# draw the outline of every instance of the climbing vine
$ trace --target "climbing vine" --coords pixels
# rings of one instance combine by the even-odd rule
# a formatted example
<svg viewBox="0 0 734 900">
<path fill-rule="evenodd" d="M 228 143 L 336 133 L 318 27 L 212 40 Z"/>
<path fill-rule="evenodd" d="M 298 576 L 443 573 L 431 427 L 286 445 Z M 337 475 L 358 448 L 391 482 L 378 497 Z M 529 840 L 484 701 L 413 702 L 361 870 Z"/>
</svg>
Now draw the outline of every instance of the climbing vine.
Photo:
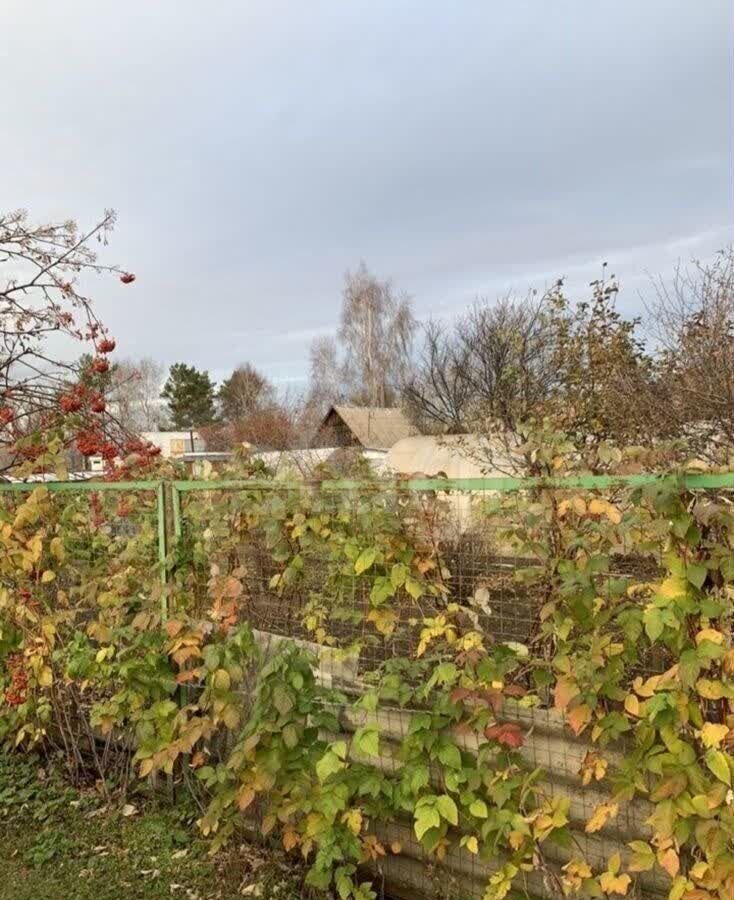
<svg viewBox="0 0 734 900">
<path fill-rule="evenodd" d="M 532 603 L 536 618 L 523 640 L 506 640 L 493 623 L 493 583 L 488 572 L 467 592 L 458 590 L 448 539 L 455 510 L 451 494 L 371 487 L 339 492 L 322 485 L 288 489 L 258 480 L 245 490 L 200 490 L 183 499 L 183 529 L 166 563 L 167 583 L 161 584 L 153 500 L 113 492 L 53 495 L 43 487 L 3 503 L 0 513 L 0 739 L 18 748 L 47 743 L 61 746 L 73 774 L 92 768 L 104 792 L 124 791 L 129 780 L 167 776 L 192 794 L 201 807 L 200 827 L 215 849 L 243 827 L 278 835 L 285 848 L 309 860 L 311 886 L 362 900 L 376 895 L 366 871 L 387 872 L 389 857 L 419 851 L 442 865 L 466 864 L 486 873 L 485 899 L 500 900 L 514 889 L 538 890 L 548 896 L 625 896 L 651 883 L 664 884 L 670 900 L 727 900 L 734 889 L 734 653 L 731 642 L 734 589 L 734 507 L 728 492 L 690 491 L 672 476 L 637 488 L 549 489 L 470 499 L 473 519 L 491 529 L 495 554 L 513 560 L 512 583 Z M 533 723 L 541 713 L 587 747 L 574 789 L 548 784 L 552 773 L 535 764 Z M 639 821 L 639 837 L 603 859 L 590 851 L 596 835 L 612 833 L 628 812 Z M 560 444 L 553 449 L 552 471 L 561 475 L 571 466 Z M 579 815 L 576 791 L 585 789 L 599 801 Z"/>
</svg>

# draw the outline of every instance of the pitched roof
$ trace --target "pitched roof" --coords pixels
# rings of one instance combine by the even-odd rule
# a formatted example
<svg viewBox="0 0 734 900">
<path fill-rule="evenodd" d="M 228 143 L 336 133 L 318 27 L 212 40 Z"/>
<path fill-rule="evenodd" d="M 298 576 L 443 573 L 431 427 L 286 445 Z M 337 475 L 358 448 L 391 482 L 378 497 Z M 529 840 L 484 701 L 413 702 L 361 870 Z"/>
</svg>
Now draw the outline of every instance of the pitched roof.
<svg viewBox="0 0 734 900">
<path fill-rule="evenodd" d="M 417 431 L 401 410 L 393 408 L 333 406 L 324 420 L 325 424 L 333 411 L 339 416 L 362 446 L 367 449 L 388 449 L 398 441 L 406 437 L 417 434 Z"/>
</svg>

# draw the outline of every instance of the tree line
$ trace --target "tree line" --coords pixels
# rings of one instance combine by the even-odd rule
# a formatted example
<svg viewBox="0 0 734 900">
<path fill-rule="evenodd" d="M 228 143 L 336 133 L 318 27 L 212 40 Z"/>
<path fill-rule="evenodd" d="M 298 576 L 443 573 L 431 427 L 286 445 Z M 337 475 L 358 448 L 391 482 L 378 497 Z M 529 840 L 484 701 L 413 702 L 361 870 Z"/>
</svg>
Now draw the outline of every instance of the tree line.
<svg viewBox="0 0 734 900">
<path fill-rule="evenodd" d="M 171 367 L 163 392 L 170 424 L 177 428 L 204 428 L 212 444 L 220 448 L 244 441 L 273 449 L 298 445 L 332 403 L 366 406 L 402 406 L 424 434 L 476 433 L 521 440 L 526 429 L 540 425 L 565 434 L 577 447 L 588 449 L 606 442 L 647 447 L 667 443 L 683 452 L 721 458 L 734 446 L 734 251 L 728 247 L 708 261 L 679 265 L 671 276 L 650 280 L 642 317 L 625 316 L 618 307 L 619 281 L 603 264 L 600 277 L 589 285 L 586 297 L 572 297 L 562 279 L 543 292 L 478 300 L 462 314 L 449 321 L 434 319 L 418 323 L 411 299 L 371 273 L 364 264 L 346 275 L 339 322 L 332 337 L 317 338 L 311 345 L 308 388 L 299 396 L 280 397 L 274 384 L 250 363 L 242 363 L 217 389 L 207 372 L 181 362 Z"/>
<path fill-rule="evenodd" d="M 580 451 L 605 444 L 671 447 L 671 453 L 698 454 L 723 461 L 734 446 L 734 249 L 728 247 L 707 260 L 690 262 L 649 282 L 642 317 L 625 316 L 618 307 L 619 281 L 606 267 L 579 297 L 560 279 L 543 292 L 480 299 L 454 319 L 417 321 L 411 298 L 368 270 L 364 263 L 345 275 L 340 314 L 332 335 L 316 339 L 311 346 L 308 383 L 304 391 L 283 395 L 263 372 L 245 360 L 220 384 L 190 362 L 177 362 L 167 371 L 155 359 L 114 360 L 115 342 L 95 317 L 90 298 L 79 290 L 79 273 L 110 274 L 130 286 L 136 275 L 99 261 L 91 248 L 94 239 L 104 245 L 114 224 L 114 213 L 108 210 L 97 225 L 84 232 L 71 222 L 34 225 L 23 211 L 0 216 L 0 287 L 0 447 L 35 461 L 45 452 L 36 435 L 56 430 L 60 441 L 70 440 L 65 416 L 75 414 L 75 429 L 111 451 L 122 436 L 166 428 L 203 431 L 210 449 L 229 449 L 243 441 L 268 450 L 302 445 L 331 404 L 402 407 L 424 433 L 449 434 L 477 433 L 520 444 L 529 430 L 563 433 Z M 51 335 L 84 344 L 87 349 L 79 358 L 51 354 Z"/>
</svg>

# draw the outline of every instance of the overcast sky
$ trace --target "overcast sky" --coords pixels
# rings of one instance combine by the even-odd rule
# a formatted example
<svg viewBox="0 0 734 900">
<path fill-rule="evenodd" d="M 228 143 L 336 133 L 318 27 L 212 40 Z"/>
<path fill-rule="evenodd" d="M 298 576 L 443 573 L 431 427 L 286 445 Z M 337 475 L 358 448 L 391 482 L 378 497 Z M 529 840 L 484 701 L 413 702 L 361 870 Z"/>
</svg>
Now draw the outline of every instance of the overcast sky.
<svg viewBox="0 0 734 900">
<path fill-rule="evenodd" d="M 119 222 L 106 258 L 138 273 L 132 287 L 102 280 L 96 289 L 97 307 L 126 355 L 192 362 L 220 378 L 239 362 L 251 360 L 284 386 L 304 378 L 309 340 L 335 327 L 344 272 L 362 260 L 414 297 L 417 315 L 449 315 L 477 297 L 544 285 L 563 274 L 577 287 L 594 278 L 603 259 L 622 277 L 621 306 L 636 312 L 647 271 L 669 271 L 677 259 L 709 255 L 734 237 L 732 174 L 734 4 L 729 0 L 327 0 L 216 0 L 210 4 L 185 0 L 0 0 L 1 205 L 28 208 L 35 218 L 74 217 L 89 226 L 106 206 L 118 210 Z"/>
</svg>

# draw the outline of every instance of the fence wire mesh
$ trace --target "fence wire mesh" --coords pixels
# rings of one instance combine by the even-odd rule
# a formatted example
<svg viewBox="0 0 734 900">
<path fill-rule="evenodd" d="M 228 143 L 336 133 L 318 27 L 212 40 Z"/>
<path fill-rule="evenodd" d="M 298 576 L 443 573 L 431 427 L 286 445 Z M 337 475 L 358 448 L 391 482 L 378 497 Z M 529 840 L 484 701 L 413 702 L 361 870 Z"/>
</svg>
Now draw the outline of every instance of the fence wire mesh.
<svg viewBox="0 0 734 900">
<path fill-rule="evenodd" d="M 595 809 L 611 798 L 611 786 L 588 780 L 586 774 L 597 753 L 589 739 L 570 737 L 563 715 L 553 709 L 553 697 L 532 681 L 534 661 L 551 658 L 553 639 L 539 627 L 558 572 L 556 554 L 577 549 L 553 546 L 558 515 L 584 531 L 598 601 L 628 595 L 662 576 L 664 545 L 631 527 L 612 543 L 603 541 L 600 520 L 639 515 L 655 531 L 651 516 L 637 505 L 636 484 L 592 483 L 496 490 L 483 484 L 443 490 L 440 482 L 414 489 L 399 485 L 365 485 L 335 490 L 320 486 L 274 484 L 221 489 L 215 484 L 180 492 L 177 568 L 182 585 L 201 607 L 226 594 L 226 578 L 234 577 L 232 598 L 240 614 L 253 626 L 267 655 L 284 639 L 296 639 L 315 653 L 323 685 L 341 688 L 352 701 L 380 682 L 383 700 L 372 714 L 336 702 L 342 730 L 328 738 L 349 741 L 361 727 L 376 725 L 381 739 L 379 760 L 354 757 L 393 774 L 397 785 L 415 762 L 408 749 L 422 712 L 414 692 L 409 698 L 383 691 L 394 673 L 405 679 L 408 661 L 418 657 L 426 625 L 455 605 L 457 622 L 482 634 L 488 643 L 523 648 L 529 663 L 512 674 L 519 692 L 535 690 L 542 703 L 530 709 L 509 699 L 498 713 L 500 721 L 517 723 L 525 736 L 521 752 L 530 770 L 538 770 L 537 794 L 545 802 L 567 800 L 572 844 L 548 846 L 544 852 L 556 871 L 578 854 L 599 869 L 631 839 L 649 837 L 650 805 L 638 799 L 624 808 L 613 822 L 591 835 L 584 827 Z M 426 852 L 408 818 L 374 825 L 380 840 L 400 843 L 401 856 L 391 863 L 392 878 L 410 892 L 481 897 L 500 859 L 488 863 L 460 850 L 458 836 L 441 861 Z M 555 895 L 540 867 L 520 878 L 525 897 L 550 897 Z M 662 649 L 640 661 L 640 676 L 662 673 L 678 661 Z M 734 478 L 728 485 L 698 490 L 698 502 L 734 503 Z M 652 873 L 640 876 L 642 895 L 657 896 L 668 892 L 664 878 Z M 452 739 L 460 753 L 481 753 L 476 737 L 455 735 Z M 393 604 L 383 613 L 382 600 L 389 595 Z M 435 790 L 446 789 L 440 777 Z"/>
<path fill-rule="evenodd" d="M 33 485 L 0 485 L 0 525 L 25 527 L 34 536 L 16 549 L 16 553 L 40 551 L 44 541 L 51 546 L 53 566 L 39 576 L 35 568 L 23 590 L 27 591 L 35 607 L 53 610 L 63 603 L 76 611 L 88 604 L 91 609 L 98 600 L 96 593 L 102 580 L 113 578 L 121 596 L 137 582 L 136 573 L 156 569 L 162 576 L 165 545 L 163 540 L 161 490 L 156 484 L 134 483 L 111 485 L 52 483 Z M 13 577 L 6 587 L 17 588 L 18 569 L 13 569 Z"/>
<path fill-rule="evenodd" d="M 480 754 L 477 736 L 453 734 L 435 748 L 411 749 L 410 737 L 420 734 L 419 684 L 389 692 L 390 680 L 410 682 L 409 663 L 421 656 L 427 629 L 451 608 L 453 628 L 478 631 L 489 646 L 507 645 L 528 660 L 512 672 L 510 698 L 535 691 L 540 701 L 531 708 L 510 699 L 497 712 L 498 720 L 519 724 L 525 738 L 520 751 L 530 769 L 539 771 L 536 790 L 542 799 L 567 798 L 573 846 L 550 845 L 546 849 L 550 862 L 560 868 L 577 852 L 599 868 L 630 839 L 649 837 L 649 805 L 636 799 L 612 823 L 591 835 L 583 828 L 595 808 L 610 797 L 610 788 L 584 778 L 596 750 L 585 738 L 572 738 L 544 686 L 533 681 L 534 663 L 552 657 L 554 636 L 540 628 L 566 555 L 579 552 L 573 541 L 563 543 L 557 531 L 559 520 L 582 533 L 593 577 L 578 595 L 594 602 L 635 595 L 637 588 L 660 578 L 665 544 L 649 537 L 658 526 L 634 495 L 640 484 L 613 480 L 580 479 L 554 485 L 420 482 L 413 484 L 319 484 L 180 482 L 172 484 L 169 504 L 164 502 L 164 485 L 64 491 L 38 489 L 40 520 L 69 522 L 57 583 L 41 585 L 46 602 L 58 601 L 59 586 L 83 603 L 88 576 L 115 561 L 119 590 L 125 591 L 125 569 L 161 566 L 169 582 L 167 597 L 193 614 L 250 624 L 267 662 L 285 640 L 294 640 L 312 653 L 321 685 L 341 692 L 326 696 L 337 713 L 340 731 L 326 736 L 333 742 L 350 739 L 365 725 L 376 725 L 380 734 L 380 755 L 365 762 L 401 781 L 416 763 L 415 754 Z M 374 823 L 379 839 L 403 848 L 392 864 L 392 878 L 419 894 L 431 883 L 441 896 L 481 896 L 495 865 L 461 851 L 457 835 L 441 861 L 427 855 L 407 819 Z M 734 505 L 734 475 L 723 479 L 688 481 L 699 502 Z M 659 650 L 640 661 L 639 675 L 661 674 L 677 662 L 672 652 Z M 0 490 L 0 523 L 12 521 L 29 493 Z M 602 524 L 626 516 L 641 516 L 641 528 L 626 528 L 616 541 L 604 536 Z M 554 896 L 540 870 L 523 875 L 525 894 L 536 897 Z M 659 874 L 644 874 L 640 884 L 650 896 L 666 893 Z M 379 684 L 382 692 L 377 708 L 355 708 L 354 702 Z M 252 704 L 255 684 L 242 698 L 244 708 Z"/>
<path fill-rule="evenodd" d="M 541 503 L 536 489 L 503 491 L 484 487 L 442 490 L 438 481 L 429 490 L 379 484 L 332 490 L 317 486 L 278 484 L 221 488 L 215 482 L 182 489 L 179 498 L 176 568 L 182 585 L 202 608 L 208 603 L 218 578 L 234 574 L 241 583 L 236 602 L 242 615 L 255 629 L 344 649 L 358 646 L 361 673 L 387 659 L 414 655 L 420 640 L 419 622 L 454 604 L 495 642 L 521 642 L 532 649 L 538 641 L 540 616 L 548 595 L 553 531 L 548 511 L 571 504 L 609 503 L 620 515 L 633 507 L 631 495 L 636 488 L 623 485 L 610 490 L 574 488 L 549 490 Z M 615 546 L 601 548 L 595 574 L 597 582 L 633 583 L 653 580 L 660 573 L 662 546 L 638 543 L 626 533 Z M 383 595 L 396 599 L 395 619 L 382 628 L 378 613 Z M 405 567 L 421 577 L 418 582 L 400 573 Z M 726 503 L 732 489 L 715 494 Z M 358 559 L 363 552 L 369 565 L 362 570 Z M 370 549 L 376 550 L 376 560 L 369 560 Z M 654 669 L 665 663 L 648 662 Z"/>
</svg>

